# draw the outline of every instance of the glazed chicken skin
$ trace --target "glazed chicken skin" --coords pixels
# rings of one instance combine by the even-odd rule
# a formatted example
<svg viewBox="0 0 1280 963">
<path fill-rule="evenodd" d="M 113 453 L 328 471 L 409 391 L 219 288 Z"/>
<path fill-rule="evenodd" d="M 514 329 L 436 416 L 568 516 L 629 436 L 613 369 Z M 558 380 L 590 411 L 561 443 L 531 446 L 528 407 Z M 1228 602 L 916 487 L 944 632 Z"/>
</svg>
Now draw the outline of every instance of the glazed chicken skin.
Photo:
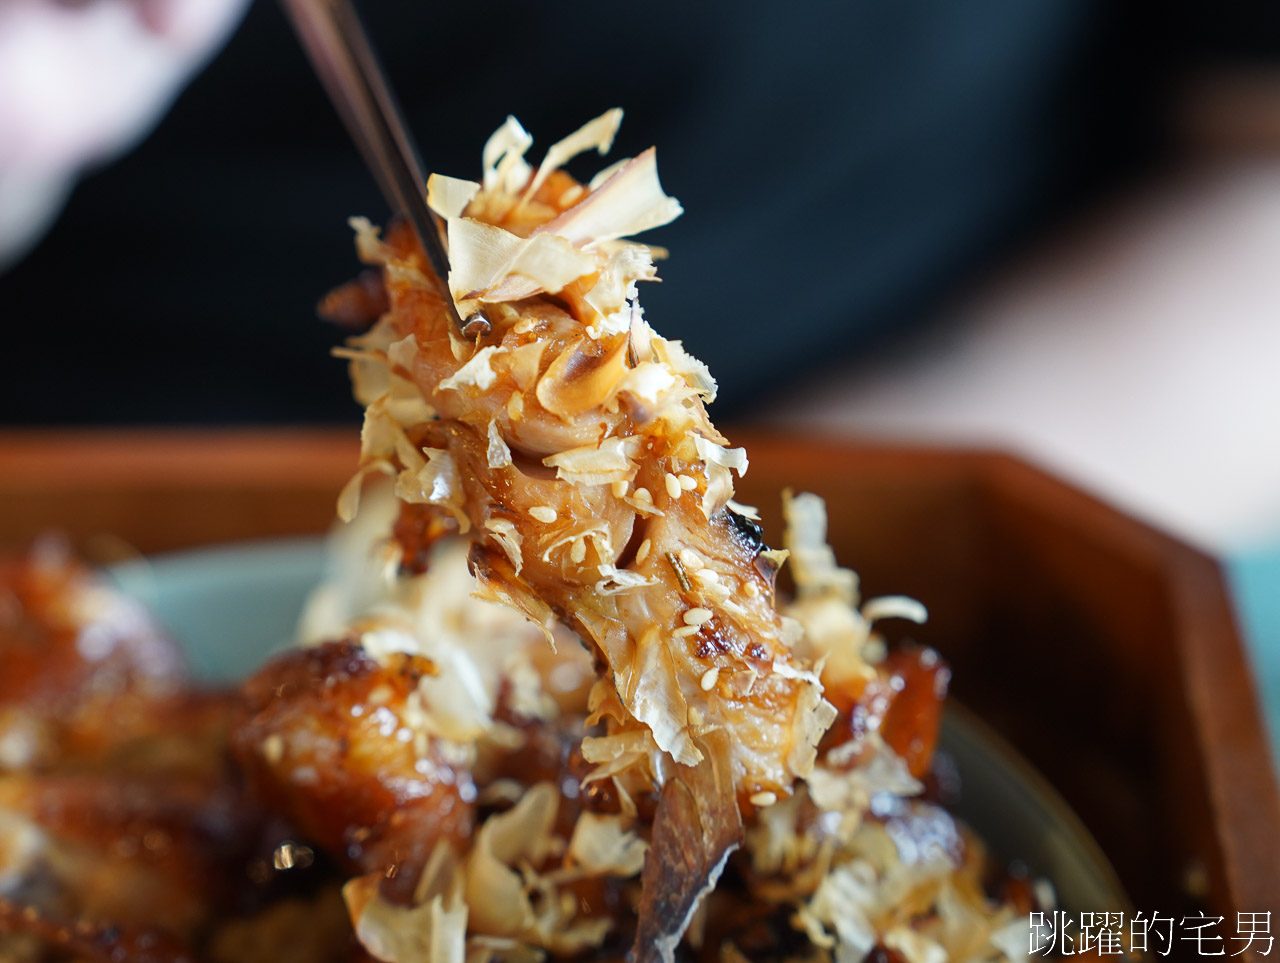
<svg viewBox="0 0 1280 963">
<path fill-rule="evenodd" d="M 109 959 L 116 962 L 180 959 L 224 914 L 236 910 L 258 888 L 245 885 L 244 869 L 257 848 L 265 846 L 263 814 L 241 793 L 225 756 L 231 694 L 192 689 L 178 648 L 143 609 L 74 557 L 60 540 L 43 539 L 28 553 L 0 559 L 0 784 L 0 935 L 0 943 L 16 960 Z"/>
<path fill-rule="evenodd" d="M 185 668 L 179 650 L 138 604 L 118 593 L 71 556 L 65 543 L 46 537 L 25 554 L 0 558 L 0 761 L 0 770 L 46 768 L 57 765 L 115 766 L 130 757 L 159 755 L 163 746 L 138 744 L 170 731 L 180 739 L 204 727 L 215 740 L 221 714 L 215 698 L 202 706 L 193 706 L 185 691 Z M 179 753 L 167 753 L 176 764 Z"/>
<path fill-rule="evenodd" d="M 607 149 L 621 115 L 613 110 L 551 148 L 536 174 L 523 165 L 524 134 L 512 121 L 486 145 L 484 186 L 432 175 L 429 202 L 447 222 L 451 275 L 435 278 L 411 230 L 392 230 L 384 243 L 367 223 L 357 223 L 360 256 L 381 269 L 390 309 L 368 334 L 351 342 L 356 394 L 367 405 L 359 472 L 340 500 L 340 513 L 350 516 L 364 474 L 392 473 L 400 500 L 444 509 L 471 543 L 470 565 L 484 596 L 516 607 L 550 634 L 557 620 L 585 641 L 597 657 L 600 680 L 593 694 L 591 722 L 604 723 L 605 735 L 584 740 L 583 755 L 597 767 L 587 780 L 611 778 L 628 794 L 662 786 L 635 948 L 647 958 L 670 959 L 701 893 L 712 886 L 741 837 L 741 812 L 775 803 L 812 769 L 819 739 L 836 714 L 810 665 L 791 651 L 801 629 L 775 608 L 773 578 L 778 562 L 732 505 L 732 471 L 745 472 L 748 462 L 711 424 L 703 402 L 714 398 L 714 382 L 702 364 L 649 328 L 635 299 L 636 282 L 655 277 L 649 248 L 619 239 L 667 222 L 681 211 L 658 183 L 652 148 L 583 186 L 555 167 L 587 148 Z M 468 321 L 463 339 L 445 299 Z"/>
<path fill-rule="evenodd" d="M 436 508 L 471 542 L 470 565 L 485 597 L 516 607 L 549 633 L 556 622 L 572 629 L 596 655 L 600 679 L 590 705 L 605 734 L 584 740 L 583 756 L 597 767 L 587 779 L 611 779 L 627 794 L 662 786 L 652 839 L 646 894 L 656 900 L 662 878 L 678 874 L 670 901 L 642 908 L 636 948 L 669 959 L 701 890 L 711 886 L 741 836 L 742 819 L 788 795 L 813 768 L 818 742 L 836 715 L 809 660 L 793 650 L 803 628 L 777 609 L 773 578 L 783 557 L 765 549 L 748 511 L 732 504 L 733 474 L 747 470 L 745 452 L 730 449 L 705 412 L 716 391 L 706 367 L 649 327 L 636 300 L 636 283 L 655 278 L 650 248 L 620 239 L 666 223 L 681 210 L 660 188 L 652 148 L 581 185 L 557 168 L 589 147 L 607 150 L 622 114 L 613 110 L 551 148 L 536 173 L 522 161 L 528 138 L 512 119 L 486 144 L 483 185 L 432 175 L 428 202 L 447 224 L 450 277 L 434 278 L 412 231 L 394 226 L 384 241 L 366 222 L 356 222 L 360 257 L 381 270 L 389 310 L 349 351 L 356 397 L 366 404 L 360 471 L 340 499 L 340 514 L 351 515 L 365 474 L 392 474 L 402 503 Z M 421 537 L 449 529 L 419 512 L 397 533 L 415 536 L 402 555 L 421 557 Z M 329 304 L 379 299 L 330 297 Z M 459 331 L 448 301 L 467 322 Z"/>
<path fill-rule="evenodd" d="M 834 751 L 839 747 L 840 767 L 856 767 L 867 753 L 869 740 L 875 735 L 903 761 L 910 776 L 918 780 L 924 779 L 930 771 L 940 729 L 941 717 L 950 679 L 950 670 L 935 651 L 912 646 L 896 648 L 888 653 L 875 674 L 858 687 L 849 687 L 840 692 L 827 690 L 839 713 L 820 745 L 820 760 L 829 764 Z"/>
<path fill-rule="evenodd" d="M 440 744 L 415 727 L 410 701 L 422 676 L 434 670 L 428 661 L 406 655 L 395 656 L 387 668 L 349 640 L 289 651 L 271 662 L 244 684 L 231 742 L 232 753 L 258 798 L 272 811 L 283 814 L 307 839 L 354 873 L 386 876 L 385 892 L 406 902 L 428 857 L 440 840 L 461 846 L 472 830 L 476 792 L 468 770 L 445 758 Z"/>
<path fill-rule="evenodd" d="M 648 249 L 616 238 L 670 220 L 680 209 L 658 186 L 652 150 L 626 163 L 590 191 L 550 165 L 589 146 L 606 147 L 618 118 L 606 115 L 583 129 L 606 128 L 594 144 L 575 134 L 571 151 L 553 145 L 542 168 L 518 189 L 502 185 L 519 148 L 490 141 L 484 187 L 432 177 L 433 204 L 447 217 L 452 268 L 447 285 L 432 275 L 410 230 L 394 229 L 383 243 L 367 225 L 359 229 L 363 259 L 382 267 L 390 310 L 369 334 L 353 342 L 357 393 L 367 404 L 361 471 L 397 474 L 396 494 L 408 504 L 431 504 L 449 513 L 473 543 L 471 564 L 484 592 L 547 626 L 557 619 L 591 644 L 603 675 L 592 706 L 609 729 L 604 740 L 587 740 L 583 753 L 607 776 L 665 782 L 664 765 L 696 766 L 707 759 L 702 740 L 712 730 L 730 734 L 716 785 L 746 810 L 786 795 L 813 764 L 816 743 L 834 715 L 816 676 L 789 648 L 798 628 L 779 615 L 773 600 L 774 558 L 764 552 L 752 525 L 733 510 L 731 470 L 745 471 L 745 455 L 727 448 L 705 413 L 715 385 L 699 362 L 649 329 L 634 301 L 635 282 L 654 276 Z M 475 341 L 462 341 L 445 308 L 451 296 L 464 316 L 482 312 Z M 513 250 L 504 267 L 475 266 L 504 243 Z"/>
<path fill-rule="evenodd" d="M 195 963 L 188 947 L 171 937 L 155 931 L 110 923 L 96 925 L 85 922 L 73 925 L 48 920 L 29 908 L 0 901 L 0 959 L 36 959 L 50 963 Z"/>
<path fill-rule="evenodd" d="M 407 363 L 395 371 L 411 377 L 439 418 L 405 428 L 406 473 L 431 472 L 433 484 L 413 492 L 402 477 L 401 498 L 438 500 L 443 472 L 474 540 L 472 567 L 489 595 L 509 601 L 543 624 L 555 617 L 593 643 L 615 684 L 624 728 L 634 719 L 650 728 L 659 747 L 684 766 L 702 760 L 695 738 L 709 727 L 731 729 L 734 788 L 741 804 L 762 793 L 785 794 L 812 763 L 814 743 L 831 717 L 812 674 L 795 662 L 786 641 L 787 628 L 773 604 L 773 570 L 750 520 L 735 514 L 698 449 L 724 450 L 693 388 L 672 385 L 679 427 L 622 388 L 612 413 L 597 405 L 577 413 L 562 396 L 590 393 L 603 368 L 615 387 L 628 376 L 627 355 L 637 350 L 629 332 L 593 341 L 573 314 L 548 301 L 532 300 L 493 311 L 493 332 L 456 358 L 447 313 L 410 233 L 397 230 L 380 250 L 387 259 L 392 332 Z M 493 374 L 485 389 L 449 384 L 475 359 L 488 360 Z M 573 457 L 601 466 L 574 471 Z M 696 425 L 707 434 L 687 434 Z"/>
<path fill-rule="evenodd" d="M 229 701 L 218 695 L 189 693 L 179 651 L 141 607 L 114 590 L 71 555 L 63 543 L 46 538 L 26 554 L 0 559 L 0 747 L 0 897 L 57 919 L 105 921 L 187 935 L 207 919 L 209 906 L 228 875 L 213 854 L 242 832 L 248 811 L 230 789 L 222 754 Z"/>
<path fill-rule="evenodd" d="M 219 911 L 235 905 L 241 896 L 239 883 L 257 838 L 259 815 L 229 783 L 165 774 L 142 775 L 72 772 L 51 772 L 0 776 L 0 864 L 4 884 L 0 896 L 56 922 L 125 926 L 141 932 L 152 931 L 183 942 L 201 935 Z"/>
</svg>

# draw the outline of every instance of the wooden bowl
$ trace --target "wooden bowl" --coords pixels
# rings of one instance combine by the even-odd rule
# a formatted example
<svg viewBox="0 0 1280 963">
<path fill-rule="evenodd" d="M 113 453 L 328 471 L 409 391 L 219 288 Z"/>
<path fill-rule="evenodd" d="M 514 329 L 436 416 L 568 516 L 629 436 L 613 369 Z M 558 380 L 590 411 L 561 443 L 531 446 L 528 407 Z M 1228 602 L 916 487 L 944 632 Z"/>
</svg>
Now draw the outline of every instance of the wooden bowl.
<svg viewBox="0 0 1280 963">
<path fill-rule="evenodd" d="M 954 667 L 953 693 L 1019 749 L 1074 807 L 1107 853 L 1137 908 L 1174 915 L 1206 908 L 1234 927 L 1236 911 L 1280 910 L 1280 799 L 1258 705 L 1220 571 L 1211 559 L 1021 461 L 993 452 L 908 449 L 733 432 L 752 458 L 738 498 L 760 506 L 776 544 L 779 493 L 786 487 L 817 492 L 827 498 L 831 541 L 841 561 L 862 573 L 864 595 L 907 594 L 927 603 L 931 620 L 911 635 L 939 650 Z M 65 531 L 104 560 L 123 542 L 147 553 L 214 542 L 316 532 L 331 522 L 336 492 L 352 471 L 356 447 L 354 428 L 300 431 L 0 433 L 0 542 L 17 545 L 50 528 Z"/>
</svg>

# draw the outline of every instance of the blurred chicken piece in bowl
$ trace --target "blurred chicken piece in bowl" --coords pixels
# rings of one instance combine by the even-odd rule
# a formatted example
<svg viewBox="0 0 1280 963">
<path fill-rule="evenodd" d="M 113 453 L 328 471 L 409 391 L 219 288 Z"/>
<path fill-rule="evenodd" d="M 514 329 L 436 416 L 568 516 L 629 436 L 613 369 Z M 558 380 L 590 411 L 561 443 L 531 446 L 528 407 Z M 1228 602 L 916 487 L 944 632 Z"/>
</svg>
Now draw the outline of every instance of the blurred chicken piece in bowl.
<svg viewBox="0 0 1280 963">
<path fill-rule="evenodd" d="M 269 872 L 272 853 L 289 839 L 286 827 L 252 802 L 225 756 L 232 694 L 195 687 L 180 651 L 145 610 L 79 561 L 56 539 L 43 539 L 26 554 L 0 558 L 0 797 L 0 959 L 21 963 L 92 960 L 168 963 L 195 958 L 221 961 L 220 947 L 255 941 L 270 948 L 272 935 L 299 929 L 309 913 L 289 913 L 289 906 L 324 899 L 325 889 L 293 881 L 283 893 L 279 874 Z M 319 926 L 339 948 L 349 930 L 339 915 L 332 926 Z M 273 957 L 240 954 L 237 963 Z M 324 953 L 312 953 L 307 960 L 328 961 Z"/>
</svg>

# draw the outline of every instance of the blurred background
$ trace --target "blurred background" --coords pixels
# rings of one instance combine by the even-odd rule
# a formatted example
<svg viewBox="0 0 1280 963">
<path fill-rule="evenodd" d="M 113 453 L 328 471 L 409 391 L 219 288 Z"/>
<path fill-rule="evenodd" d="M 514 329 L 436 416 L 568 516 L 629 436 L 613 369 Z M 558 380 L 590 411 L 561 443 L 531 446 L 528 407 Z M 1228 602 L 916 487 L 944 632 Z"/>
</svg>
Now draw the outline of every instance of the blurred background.
<svg viewBox="0 0 1280 963">
<path fill-rule="evenodd" d="M 1225 559 L 1276 730 L 1280 732 L 1280 4 L 1263 0 L 1104 3 L 1081 0 L 905 0 L 893 4 L 736 2 L 407 4 L 369 1 L 364 14 L 433 170 L 473 177 L 484 137 L 512 112 L 544 147 L 611 105 L 627 108 L 617 156 L 658 144 L 664 184 L 688 213 L 652 238 L 673 252 L 643 296 L 648 318 L 708 362 L 723 386 L 716 417 L 871 437 L 1009 448 Z M 344 334 L 314 319 L 317 298 L 358 271 L 346 217 L 388 213 L 274 3 L 228 0 L 11 0 L 0 5 L 0 304 L 9 363 L 0 386 L 0 422 L 12 427 L 357 423 L 344 366 L 327 352 Z"/>
</svg>

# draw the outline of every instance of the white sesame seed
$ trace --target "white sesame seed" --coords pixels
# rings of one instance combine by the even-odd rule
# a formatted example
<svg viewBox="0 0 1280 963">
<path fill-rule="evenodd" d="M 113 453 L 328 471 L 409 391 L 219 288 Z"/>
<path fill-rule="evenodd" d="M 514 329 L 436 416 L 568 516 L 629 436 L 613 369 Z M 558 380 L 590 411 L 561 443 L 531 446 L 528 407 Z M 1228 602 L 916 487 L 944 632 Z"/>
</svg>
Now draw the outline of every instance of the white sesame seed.
<svg viewBox="0 0 1280 963">
<path fill-rule="evenodd" d="M 640 502 L 652 502 L 652 496 L 648 489 L 644 487 L 637 487 L 634 492 L 634 499 Z"/>
<path fill-rule="evenodd" d="M 627 493 L 629 486 L 629 482 L 625 480 L 619 480 L 611 483 L 611 489 L 612 493 L 615 498 L 623 498 Z"/>
<path fill-rule="evenodd" d="M 679 554 L 679 559 L 686 569 L 690 571 L 696 571 L 704 567 L 704 563 L 700 557 L 696 553 L 691 550 L 686 548 L 681 550 Z"/>
<path fill-rule="evenodd" d="M 700 626 L 686 625 L 673 630 L 673 636 L 677 638 L 685 638 L 697 634 L 700 630 Z"/>
<path fill-rule="evenodd" d="M 704 568 L 694 572 L 694 577 L 700 582 L 707 584 L 719 582 L 720 577 L 718 573 L 709 568 Z"/>
<path fill-rule="evenodd" d="M 585 190 L 582 184 L 573 184 L 560 195 L 557 202 L 560 207 L 566 208 L 575 203 L 583 194 Z"/>
<path fill-rule="evenodd" d="M 283 756 L 285 746 L 284 741 L 282 736 L 278 734 L 271 734 L 264 739 L 261 745 L 262 754 L 267 761 L 273 765 L 277 764 Z"/>
<path fill-rule="evenodd" d="M 642 542 L 637 551 L 635 559 L 636 563 L 643 563 L 648 556 L 651 548 L 651 540 L 647 538 Z"/>
<path fill-rule="evenodd" d="M 688 710 L 688 717 L 690 724 L 697 726 L 702 724 L 704 720 L 703 714 L 694 706 L 690 706 Z"/>
<path fill-rule="evenodd" d="M 692 476 L 681 474 L 683 475 L 678 476 L 678 482 L 681 488 L 686 491 L 693 491 L 697 486 L 697 480 Z"/>
<path fill-rule="evenodd" d="M 761 808 L 774 805 L 777 801 L 777 797 L 776 793 L 769 791 L 763 791 L 755 793 L 748 800 L 754 805 Z"/>
<path fill-rule="evenodd" d="M 712 583 L 704 586 L 704 591 L 718 599 L 728 599 L 732 594 L 730 587 L 722 583 Z"/>
<path fill-rule="evenodd" d="M 532 330 L 535 325 L 535 320 L 531 318 L 526 318 L 516 322 L 512 329 L 514 333 L 519 334 L 527 333 Z"/>
<path fill-rule="evenodd" d="M 668 495 L 674 499 L 679 498 L 682 492 L 678 478 L 672 473 L 668 472 L 665 476 L 665 484 Z"/>
<path fill-rule="evenodd" d="M 704 673 L 700 680 L 700 685 L 703 691 L 710 691 L 716 684 L 721 669 L 717 666 L 711 668 Z"/>
<path fill-rule="evenodd" d="M 756 598 L 759 594 L 759 590 L 756 584 L 749 581 L 744 584 L 742 590 L 744 595 L 750 598 Z"/>
<path fill-rule="evenodd" d="M 692 608 L 683 613 L 683 620 L 687 626 L 699 626 L 711 620 L 714 614 L 708 609 L 704 608 Z"/>
<path fill-rule="evenodd" d="M 580 563 L 585 559 L 586 551 L 585 539 L 578 538 L 573 541 L 570 548 L 570 560 L 576 564 Z"/>
<path fill-rule="evenodd" d="M 528 510 L 528 514 L 536 520 L 545 523 L 552 523 L 556 521 L 558 517 L 556 510 L 548 506 L 542 505 L 532 507 Z"/>
</svg>

